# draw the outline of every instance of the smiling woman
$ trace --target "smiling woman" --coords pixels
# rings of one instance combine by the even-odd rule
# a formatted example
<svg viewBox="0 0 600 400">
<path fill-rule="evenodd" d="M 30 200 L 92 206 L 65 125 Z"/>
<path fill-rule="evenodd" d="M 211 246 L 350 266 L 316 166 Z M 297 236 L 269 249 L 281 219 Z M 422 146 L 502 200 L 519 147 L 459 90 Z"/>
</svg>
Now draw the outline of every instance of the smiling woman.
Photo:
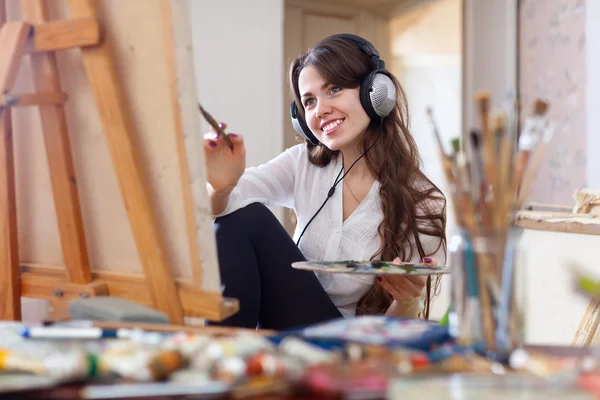
<svg viewBox="0 0 600 400">
<path fill-rule="evenodd" d="M 361 314 L 385 314 L 412 317 L 419 315 L 427 317 L 433 284 L 431 278 L 418 276 L 382 277 L 319 273 L 296 270 L 290 264 L 299 261 L 373 260 L 423 262 L 435 265 L 438 261 L 445 262 L 445 200 L 439 189 L 419 170 L 419 156 L 414 140 L 407 128 L 408 114 L 404 94 L 397 81 L 387 70 L 376 49 L 368 41 L 353 35 L 341 34 L 326 38 L 291 64 L 290 75 L 293 100 L 291 106 L 292 124 L 305 142 L 289 149 L 271 161 L 258 167 L 244 169 L 245 146 L 242 136 L 235 136 L 233 151 L 225 146 L 223 140 L 213 133 L 207 134 L 205 142 L 209 188 L 213 208 L 222 281 L 225 286 L 225 295 L 238 298 L 244 306 L 239 314 L 223 322 L 228 325 L 281 329 Z M 299 218 L 293 241 L 264 205 L 291 207 Z"/>
<path fill-rule="evenodd" d="M 346 155 L 350 156 L 349 151 L 357 150 L 360 139 L 370 122 L 370 118 L 359 103 L 359 88 L 344 88 L 334 85 L 324 79 L 315 67 L 309 66 L 302 70 L 298 79 L 299 88 L 305 113 L 305 118 L 310 129 L 321 143 L 332 150 L 341 150 L 346 149 Z M 360 154 L 353 154 L 347 159 L 356 159 Z"/>
</svg>

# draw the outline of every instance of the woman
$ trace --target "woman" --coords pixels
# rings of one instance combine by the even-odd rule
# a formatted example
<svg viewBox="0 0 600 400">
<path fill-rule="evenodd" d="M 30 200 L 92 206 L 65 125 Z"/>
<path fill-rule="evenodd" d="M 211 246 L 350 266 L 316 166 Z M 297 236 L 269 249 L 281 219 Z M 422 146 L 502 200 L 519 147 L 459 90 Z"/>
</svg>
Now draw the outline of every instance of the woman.
<svg viewBox="0 0 600 400">
<path fill-rule="evenodd" d="M 433 285 L 429 277 L 380 276 L 314 273 L 292 269 L 291 262 L 306 260 L 419 260 L 434 265 L 445 258 L 445 199 L 441 192 L 419 169 L 420 160 L 415 142 L 409 131 L 406 99 L 396 79 L 388 72 L 376 49 L 367 41 L 357 36 L 342 34 L 325 38 L 307 53 L 293 61 L 290 72 L 290 83 L 294 100 L 291 107 L 292 121 L 304 143 L 294 146 L 263 166 L 245 169 L 245 152 L 243 138 L 239 135 L 230 134 L 234 147 L 230 150 L 221 138 L 212 132 L 205 136 L 208 187 L 215 218 L 215 230 L 224 295 L 240 299 L 240 312 L 225 321 L 223 325 L 285 329 L 354 315 L 379 314 L 408 317 L 428 317 Z M 289 207 L 295 211 L 297 223 L 293 241 L 265 205 Z"/>
</svg>

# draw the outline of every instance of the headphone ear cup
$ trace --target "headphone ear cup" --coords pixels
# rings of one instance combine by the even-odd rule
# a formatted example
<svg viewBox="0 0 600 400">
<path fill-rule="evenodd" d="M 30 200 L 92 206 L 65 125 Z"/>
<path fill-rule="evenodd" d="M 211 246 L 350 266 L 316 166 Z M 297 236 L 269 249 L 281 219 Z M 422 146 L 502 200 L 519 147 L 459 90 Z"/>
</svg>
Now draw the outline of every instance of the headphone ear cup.
<svg viewBox="0 0 600 400">
<path fill-rule="evenodd" d="M 371 119 L 386 118 L 394 108 L 396 104 L 397 98 L 396 88 L 392 79 L 388 76 L 384 70 L 375 70 L 365 77 L 361 83 L 360 94 L 360 100 L 363 107 Z"/>
<path fill-rule="evenodd" d="M 295 101 L 292 101 L 290 107 L 291 122 L 297 134 L 304 139 L 309 141 L 312 144 L 316 146 L 321 144 L 311 131 L 302 115 L 300 114 L 296 105 Z"/>
</svg>

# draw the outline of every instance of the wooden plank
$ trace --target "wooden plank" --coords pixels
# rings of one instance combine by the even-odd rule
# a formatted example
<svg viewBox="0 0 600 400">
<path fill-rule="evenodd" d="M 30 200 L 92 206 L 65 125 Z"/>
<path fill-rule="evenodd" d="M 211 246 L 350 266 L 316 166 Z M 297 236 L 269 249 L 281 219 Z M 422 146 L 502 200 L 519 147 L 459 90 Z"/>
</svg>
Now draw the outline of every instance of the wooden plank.
<svg viewBox="0 0 600 400">
<path fill-rule="evenodd" d="M 69 281 L 73 283 L 88 283 L 91 279 L 90 269 L 81 213 L 80 204 L 65 115 L 63 107 L 59 105 L 43 105 L 39 108 L 54 200 L 57 216 L 64 262 L 68 272 Z M 36 53 L 31 55 L 34 85 L 38 92 L 61 92 L 57 65 L 55 55 L 51 53 Z M 21 0 L 22 10 L 24 19 L 34 24 L 40 24 L 48 21 L 48 13 L 46 3 L 41 0 Z"/>
<path fill-rule="evenodd" d="M 21 320 L 21 314 L 18 247 L 17 217 L 14 174 L 15 175 L 12 133 L 12 122 L 10 110 L 4 110 L 0 122 L 0 271 L 0 320 Z"/>
<path fill-rule="evenodd" d="M 596 235 L 600 235 L 600 224 L 588 224 L 576 222 L 552 222 L 532 220 L 522 219 L 516 220 L 516 225 L 525 229 L 559 232 L 572 233 Z"/>
<path fill-rule="evenodd" d="M 525 208 L 526 210 L 533 211 L 559 212 L 564 212 L 573 213 L 573 206 L 565 205 L 549 204 L 543 203 L 529 202 Z"/>
<path fill-rule="evenodd" d="M 2 56 L 0 59 L 0 88 L 3 93 L 10 90 L 15 82 L 24 51 L 25 44 L 32 26 L 23 22 L 8 22 L 3 25 L 0 34 L 0 48 Z"/>
<path fill-rule="evenodd" d="M 23 93 L 5 94 L 1 100 L 0 105 L 5 106 L 17 107 L 22 106 L 64 104 L 68 97 L 66 93 L 58 92 L 48 92 L 44 93 L 39 93 L 27 94 Z"/>
<path fill-rule="evenodd" d="M 572 343 L 575 346 L 589 347 L 592 344 L 596 335 L 597 335 L 600 324 L 600 300 L 596 299 L 592 299 L 589 304 L 587 309 L 582 319 Z"/>
<path fill-rule="evenodd" d="M 83 61 L 97 105 L 105 135 L 131 226 L 153 304 L 157 309 L 167 314 L 172 323 L 184 324 L 183 309 L 177 293 L 173 277 L 167 259 L 165 246 L 161 237 L 158 222 L 151 203 L 151 197 L 142 168 L 141 160 L 136 147 L 133 125 L 114 60 L 110 40 L 103 40 L 99 46 L 82 48 Z M 68 0 L 71 15 L 76 18 L 98 17 L 97 3 L 91 0 Z"/>
<path fill-rule="evenodd" d="M 0 320 L 21 320 L 21 290 L 19 278 L 18 241 L 14 159 L 12 133 L 12 124 L 11 113 L 9 109 L 5 109 L 0 118 Z M 0 0 L 0 54 L 4 55 L 0 59 L 0 93 L 11 89 L 15 81 L 30 27 L 26 24 L 20 23 L 6 24 L 5 2 Z"/>
<path fill-rule="evenodd" d="M 164 47 L 167 55 L 167 66 L 170 84 L 170 94 L 174 110 L 174 123 L 181 178 L 187 234 L 190 253 L 192 272 L 192 280 L 198 287 L 202 287 L 202 267 L 200 259 L 200 251 L 198 242 L 199 238 L 196 222 L 194 200 L 191 188 L 191 182 L 190 169 L 188 163 L 188 156 L 195 153 L 194 143 L 189 141 L 184 140 L 184 136 L 181 112 L 176 112 L 181 109 L 179 98 L 179 85 L 180 81 L 178 78 L 176 61 L 174 32 L 171 0 L 162 0 L 161 6 L 165 41 Z"/>
<path fill-rule="evenodd" d="M 220 321 L 236 313 L 239 309 L 239 302 L 235 299 L 225 298 L 218 292 L 212 292 L 197 289 L 193 283 L 183 280 L 175 280 L 176 288 L 175 292 L 183 307 L 186 316 L 208 319 L 214 321 Z M 21 263 L 21 284 L 23 296 L 55 301 L 54 291 L 66 282 L 65 270 L 59 266 Z M 105 284 L 108 290 L 108 295 L 127 299 L 146 306 L 154 307 L 151 293 L 144 277 L 136 274 L 126 274 L 110 271 L 93 271 L 92 276 L 95 283 L 101 285 Z M 64 297 L 69 298 L 70 293 L 66 293 Z"/>
<path fill-rule="evenodd" d="M 316 0 L 286 0 L 285 5 L 287 7 L 293 7 L 303 9 L 305 13 L 309 13 L 312 15 L 331 17 L 352 19 L 357 18 L 364 9 L 361 8 L 354 5 L 346 4 L 342 7 L 337 4 L 328 3 Z"/>
<path fill-rule="evenodd" d="M 25 50 L 29 52 L 44 52 L 62 50 L 71 48 L 97 45 L 101 39 L 101 34 L 100 27 L 96 19 L 92 18 L 82 18 L 78 19 L 53 21 L 39 24 L 34 27 L 34 35 Z"/>
</svg>

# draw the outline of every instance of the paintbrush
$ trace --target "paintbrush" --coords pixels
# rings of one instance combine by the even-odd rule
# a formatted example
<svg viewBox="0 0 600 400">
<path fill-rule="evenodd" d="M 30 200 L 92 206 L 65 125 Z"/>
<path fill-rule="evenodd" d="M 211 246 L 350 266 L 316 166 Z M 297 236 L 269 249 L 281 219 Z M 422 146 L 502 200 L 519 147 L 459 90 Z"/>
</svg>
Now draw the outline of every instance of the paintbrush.
<svg viewBox="0 0 600 400">
<path fill-rule="evenodd" d="M 494 140 L 495 156 L 497 157 L 497 161 L 500 161 L 501 155 L 501 147 L 504 137 L 510 134 L 507 134 L 507 125 L 508 127 L 507 119 L 507 115 L 502 112 L 495 114 L 493 124 Z"/>
<path fill-rule="evenodd" d="M 554 133 L 554 124 L 549 122 L 545 126 L 541 142 L 536 148 L 530 164 L 525 172 L 521 183 L 518 187 L 518 195 L 517 208 L 522 208 L 524 203 L 528 197 L 540 167 L 544 158 L 547 147 Z"/>
<path fill-rule="evenodd" d="M 494 145 L 495 141 L 494 133 L 490 128 L 489 120 L 490 102 L 490 94 L 486 91 L 481 91 L 475 95 L 481 122 L 481 136 L 483 148 L 483 158 L 485 170 L 485 182 L 493 187 L 495 186 L 495 176 L 496 178 L 495 168 L 496 162 Z"/>
<path fill-rule="evenodd" d="M 598 279 L 594 279 L 588 275 L 578 274 L 576 277 L 576 288 L 580 291 L 586 294 L 595 298 L 600 299 L 600 282 Z"/>
<path fill-rule="evenodd" d="M 509 220 L 510 206 L 513 201 L 511 199 L 515 197 L 510 183 L 512 178 L 512 155 L 513 141 L 510 132 L 506 130 L 507 120 L 504 114 L 496 115 L 495 126 L 495 135 L 497 148 L 498 166 L 496 169 L 496 187 L 494 188 L 495 202 L 495 225 L 497 230 L 502 230 L 506 228 L 507 221 Z"/>
<path fill-rule="evenodd" d="M 454 168 L 454 156 L 448 156 L 445 151 L 433 114 L 433 109 L 429 106 L 426 110 L 427 116 L 431 124 L 438 148 L 439 153 L 442 163 L 443 170 L 447 181 L 450 184 L 451 196 L 454 200 L 452 203 L 454 212 L 460 225 L 463 225 L 462 215 L 459 211 L 459 206 L 458 199 L 462 190 L 462 188 L 453 170 Z"/>
<path fill-rule="evenodd" d="M 443 142 L 433 115 L 433 111 L 432 107 L 427 107 L 426 112 L 427 115 L 430 123 L 431 123 L 433 132 L 437 142 L 440 153 L 444 156 L 448 155 L 447 154 L 445 150 Z"/>
<path fill-rule="evenodd" d="M 453 151 L 452 157 L 455 158 L 458 153 L 459 153 L 461 146 L 461 139 L 459 138 L 455 138 L 451 140 L 451 147 Z"/>
<path fill-rule="evenodd" d="M 431 107 L 427 107 L 426 112 L 427 116 L 432 127 L 432 130 L 435 137 L 444 172 L 449 183 L 455 187 L 458 183 L 453 173 L 454 155 L 448 155 L 445 150 L 444 145 L 435 120 L 433 115 L 433 111 Z M 455 189 L 459 190 L 458 188 Z"/>
<path fill-rule="evenodd" d="M 495 326 L 493 313 L 494 313 L 489 289 L 490 275 L 494 268 L 493 262 L 494 262 L 493 256 L 488 253 L 488 249 L 474 246 L 474 250 L 476 262 L 476 272 L 479 291 L 480 307 L 480 314 L 482 326 L 482 331 L 484 339 L 491 348 L 495 347 Z M 486 192 L 488 187 L 484 171 L 482 152 L 481 139 L 479 132 L 473 129 L 470 133 L 470 137 L 473 158 L 472 167 L 474 180 L 472 183 L 472 189 L 473 193 L 478 193 L 478 201 L 480 221 L 477 232 L 473 231 L 472 234 L 482 233 L 486 234 L 490 233 L 491 224 L 490 215 L 490 210 L 486 201 Z M 495 240 L 495 236 L 490 236 L 487 240 Z M 486 246 L 490 245 L 486 242 Z"/>
<path fill-rule="evenodd" d="M 474 195 L 474 202 L 478 205 L 480 220 L 484 228 L 490 228 L 490 214 L 486 200 L 488 187 L 487 177 L 484 170 L 484 165 L 482 151 L 481 135 L 475 130 L 470 131 L 470 139 L 471 143 L 473 160 L 471 165 L 472 177 L 472 191 Z"/>
<path fill-rule="evenodd" d="M 526 119 L 520 136 L 518 142 L 518 153 L 516 163 L 516 170 L 515 177 L 517 181 L 517 187 L 520 187 L 522 183 L 523 177 L 529 163 L 531 154 L 537 145 L 541 133 L 544 126 L 544 117 L 549 107 L 549 103 L 537 98 L 533 105 L 533 115 Z"/>
<path fill-rule="evenodd" d="M 460 143 L 460 139 L 452 140 L 453 154 L 449 156 L 445 151 L 443 143 L 434 118 L 432 108 L 428 107 L 426 111 L 429 120 L 431 124 L 434 135 L 436 139 L 444 173 L 447 180 L 450 186 L 453 207 L 455 215 L 460 225 L 470 227 L 474 225 L 472 218 L 468 215 L 460 210 L 470 209 L 468 202 L 468 183 L 465 179 L 464 172 L 464 159 L 463 154 L 459 153 Z"/>
<path fill-rule="evenodd" d="M 463 226 L 471 230 L 475 230 L 475 213 L 472 198 L 471 178 L 470 169 L 470 164 L 466 158 L 465 152 L 461 150 L 461 138 L 454 138 L 451 142 L 451 146 L 453 153 L 451 156 L 452 166 L 452 170 L 455 176 L 456 183 L 460 189 L 453 197 L 456 202 L 460 201 L 460 210 L 454 214 L 461 218 L 458 219 L 464 222 L 462 226 Z"/>
<path fill-rule="evenodd" d="M 216 130 L 217 134 L 221 135 L 221 136 L 224 140 L 230 149 L 233 150 L 233 144 L 227 133 L 223 130 L 212 116 L 199 104 L 198 104 L 200 111 L 209 124 Z"/>
<path fill-rule="evenodd" d="M 574 279 L 573 284 L 575 285 L 576 291 L 581 292 L 596 299 L 600 299 L 600 278 L 591 273 L 587 270 L 579 263 L 571 259 L 567 264 L 567 266 L 572 272 Z"/>
</svg>

